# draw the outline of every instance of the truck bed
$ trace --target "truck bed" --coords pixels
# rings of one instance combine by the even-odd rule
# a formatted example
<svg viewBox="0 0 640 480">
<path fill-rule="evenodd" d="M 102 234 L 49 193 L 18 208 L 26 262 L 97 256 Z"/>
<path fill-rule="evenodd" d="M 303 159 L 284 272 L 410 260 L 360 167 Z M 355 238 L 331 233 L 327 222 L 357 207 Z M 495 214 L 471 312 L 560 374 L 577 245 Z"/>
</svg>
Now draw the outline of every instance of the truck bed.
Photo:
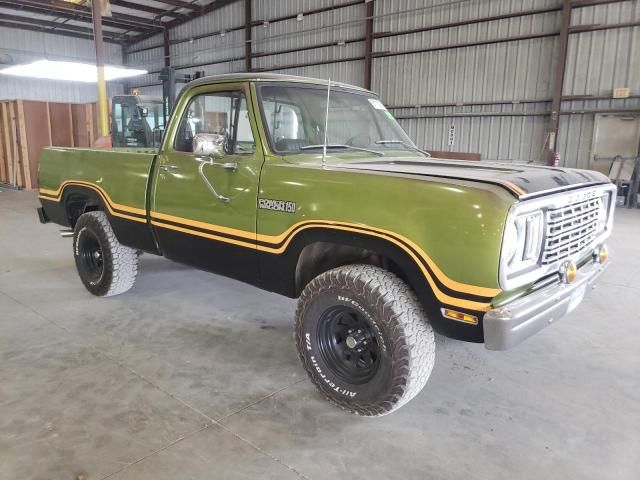
<svg viewBox="0 0 640 480">
<path fill-rule="evenodd" d="M 42 152 L 39 175 L 40 196 L 61 200 L 66 186 L 75 184 L 87 186 L 96 191 L 113 208 L 124 207 L 125 211 L 129 210 L 146 215 L 146 191 L 151 169 L 156 153 L 154 149 L 95 149 L 65 148 L 51 147 Z"/>
<path fill-rule="evenodd" d="M 99 209 L 106 212 L 112 225 L 115 235 L 122 244 L 141 250 L 153 253 L 158 253 L 148 219 L 147 189 L 156 151 L 148 149 L 98 149 L 60 148 L 45 148 L 41 156 L 39 176 L 39 197 L 42 203 L 41 220 L 54 222 L 61 225 L 72 227 L 78 217 L 86 210 Z"/>
</svg>

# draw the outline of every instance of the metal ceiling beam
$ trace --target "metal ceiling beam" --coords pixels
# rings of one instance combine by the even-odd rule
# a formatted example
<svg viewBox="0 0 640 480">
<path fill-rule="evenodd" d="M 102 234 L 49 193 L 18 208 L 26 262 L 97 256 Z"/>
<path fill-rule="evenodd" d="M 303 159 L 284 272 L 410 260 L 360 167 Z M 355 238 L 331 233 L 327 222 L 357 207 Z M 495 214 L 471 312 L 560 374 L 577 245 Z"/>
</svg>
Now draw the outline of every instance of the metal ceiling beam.
<svg viewBox="0 0 640 480">
<path fill-rule="evenodd" d="M 31 24 L 23 24 L 0 20 L 0 27 L 12 28 L 42 33 L 46 33 L 82 39 L 93 40 L 93 34 L 85 34 L 77 32 L 57 30 L 48 30 L 42 27 Z M 121 42 L 110 37 L 105 39 L 105 42 L 117 44 L 121 44 Z"/>
<path fill-rule="evenodd" d="M 216 10 L 239 1 L 240 0 L 214 0 L 213 2 L 201 7 L 197 10 L 186 15 L 186 18 L 169 22 L 165 25 L 169 28 L 172 28 L 176 26 L 180 25 L 188 21 Z"/>
<path fill-rule="evenodd" d="M 19 3 L 14 1 L 4 1 L 0 2 L 4 7 L 19 11 L 20 10 L 46 15 L 66 18 L 88 23 L 92 22 L 91 8 L 78 6 L 58 0 L 21 0 Z M 114 13 L 111 17 L 105 17 L 104 24 L 113 27 L 124 29 L 130 28 L 144 32 L 161 30 L 163 26 L 162 22 L 150 20 L 130 15 Z"/>
<path fill-rule="evenodd" d="M 86 23 L 90 23 L 92 22 L 90 14 L 88 16 L 84 14 L 83 15 L 55 12 L 53 12 L 45 6 L 41 6 L 23 3 L 21 4 L 17 4 L 12 0 L 0 0 L 0 7 L 12 9 L 18 12 L 25 12 L 34 13 L 81 22 Z M 112 28 L 116 28 L 124 30 L 132 28 L 139 32 L 147 32 L 151 30 L 111 20 L 105 19 L 104 25 Z"/>
<path fill-rule="evenodd" d="M 19 22 L 27 24 L 45 27 L 50 27 L 40 29 L 49 33 L 55 33 L 54 30 L 63 31 L 69 31 L 79 33 L 85 33 L 93 36 L 93 31 L 91 28 L 74 25 L 52 21 L 51 20 L 37 19 L 23 16 L 6 14 L 0 13 L 0 20 L 14 22 Z M 116 38 L 119 34 L 111 35 L 106 31 L 104 36 L 109 37 Z"/>
<path fill-rule="evenodd" d="M 110 5 L 121 7 L 153 14 L 159 17 L 165 16 L 169 16 L 177 19 L 186 17 L 184 14 L 178 13 L 172 10 L 166 10 L 159 8 L 153 7 L 146 5 L 132 2 L 125 0 L 110 0 Z"/>
<path fill-rule="evenodd" d="M 203 7 L 198 7 L 198 10 L 187 13 L 183 19 L 178 19 L 164 23 L 165 27 L 170 29 L 176 27 L 201 16 L 212 12 L 223 7 L 234 3 L 241 0 L 216 0 L 211 3 Z M 153 33 L 148 33 L 137 36 L 131 39 L 130 44 L 138 43 L 157 34 L 157 32 Z M 245 27 L 240 27 L 237 29 L 241 29 Z M 167 0 L 161 0 L 164 2 Z"/>
<path fill-rule="evenodd" d="M 186 1 L 180 0 L 156 0 L 157 2 L 166 4 L 181 8 L 185 8 L 187 9 L 199 11 L 202 7 L 200 5 L 194 4 L 191 3 Z"/>
<path fill-rule="evenodd" d="M 59 10 L 73 13 L 82 12 L 91 15 L 92 9 L 88 7 L 73 4 L 60 0 L 21 0 L 21 3 L 34 3 L 50 7 L 53 10 L 57 11 Z M 109 18 L 113 20 L 122 21 L 149 28 L 159 28 L 159 22 L 132 15 L 114 12 Z"/>
</svg>

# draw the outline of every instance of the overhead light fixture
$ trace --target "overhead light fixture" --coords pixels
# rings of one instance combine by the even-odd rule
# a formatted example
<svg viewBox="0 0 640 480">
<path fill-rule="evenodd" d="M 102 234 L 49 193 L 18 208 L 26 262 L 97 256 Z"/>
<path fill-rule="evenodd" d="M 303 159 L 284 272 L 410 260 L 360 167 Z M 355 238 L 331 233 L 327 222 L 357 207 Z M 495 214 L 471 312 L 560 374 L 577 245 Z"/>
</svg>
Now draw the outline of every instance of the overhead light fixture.
<svg viewBox="0 0 640 480">
<path fill-rule="evenodd" d="M 39 60 L 28 64 L 16 65 L 0 70 L 2 74 L 35 78 L 55 80 L 74 81 L 89 83 L 97 83 L 97 65 L 73 62 L 61 61 Z M 147 70 L 124 68 L 126 67 L 105 66 L 105 79 L 109 81 L 118 79 L 131 77 L 148 73 Z"/>
</svg>

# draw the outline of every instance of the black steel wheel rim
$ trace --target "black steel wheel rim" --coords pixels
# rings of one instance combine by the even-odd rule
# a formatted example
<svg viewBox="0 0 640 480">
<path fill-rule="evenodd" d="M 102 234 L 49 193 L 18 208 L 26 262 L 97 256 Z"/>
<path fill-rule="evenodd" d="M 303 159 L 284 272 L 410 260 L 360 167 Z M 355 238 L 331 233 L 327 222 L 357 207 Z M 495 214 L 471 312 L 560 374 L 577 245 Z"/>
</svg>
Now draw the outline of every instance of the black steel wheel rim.
<svg viewBox="0 0 640 480">
<path fill-rule="evenodd" d="M 319 352 L 324 362 L 332 372 L 347 383 L 357 385 L 366 383 L 372 379 L 378 370 L 380 363 L 380 349 L 377 337 L 370 324 L 362 313 L 348 306 L 335 306 L 326 310 L 322 315 L 318 324 L 318 329 L 317 333 Z"/>
<path fill-rule="evenodd" d="M 102 277 L 104 270 L 104 261 L 102 248 L 99 240 L 95 234 L 86 229 L 81 232 L 78 242 L 77 249 L 81 267 L 86 278 L 92 283 L 97 283 Z"/>
</svg>

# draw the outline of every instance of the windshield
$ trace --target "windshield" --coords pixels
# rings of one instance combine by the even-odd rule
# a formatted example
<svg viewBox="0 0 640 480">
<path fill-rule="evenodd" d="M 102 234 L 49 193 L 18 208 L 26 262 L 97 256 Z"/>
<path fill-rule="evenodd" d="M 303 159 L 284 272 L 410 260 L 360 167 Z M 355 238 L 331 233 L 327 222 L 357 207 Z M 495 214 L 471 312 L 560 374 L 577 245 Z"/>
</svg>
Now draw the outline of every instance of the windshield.
<svg viewBox="0 0 640 480">
<path fill-rule="evenodd" d="M 333 155 L 339 152 L 368 152 L 383 155 L 388 152 L 414 152 L 418 150 L 390 113 L 378 99 L 370 94 L 344 90 L 337 87 L 330 92 L 327 138 L 328 151 Z M 266 125 L 272 148 L 277 153 L 286 154 L 321 151 L 324 140 L 324 130 L 326 110 L 327 88 L 322 86 L 294 86 L 290 85 L 264 85 L 260 87 L 260 97 Z M 361 154 L 353 157 L 353 159 L 361 158 Z"/>
</svg>

